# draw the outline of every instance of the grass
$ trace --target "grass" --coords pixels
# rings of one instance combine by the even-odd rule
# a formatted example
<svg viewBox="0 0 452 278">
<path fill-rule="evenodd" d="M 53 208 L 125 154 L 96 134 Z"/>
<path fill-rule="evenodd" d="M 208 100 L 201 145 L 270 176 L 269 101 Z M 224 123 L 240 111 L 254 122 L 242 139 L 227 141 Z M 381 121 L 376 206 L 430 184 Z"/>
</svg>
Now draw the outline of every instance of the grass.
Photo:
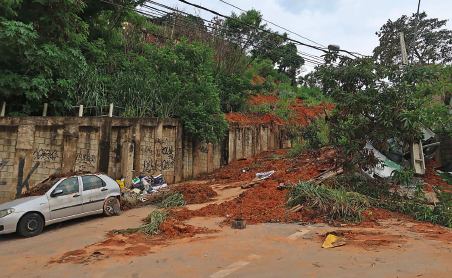
<svg viewBox="0 0 452 278">
<path fill-rule="evenodd" d="M 337 219 L 341 218 L 347 221 L 360 222 L 362 217 L 361 213 L 370 206 L 370 204 L 365 196 L 355 192 L 350 192 L 343 189 L 333 189 L 320 186 L 312 182 L 301 181 L 291 188 L 288 197 L 288 206 L 294 206 L 300 204 L 315 210 L 324 215 L 328 215 L 332 219 Z"/>
</svg>

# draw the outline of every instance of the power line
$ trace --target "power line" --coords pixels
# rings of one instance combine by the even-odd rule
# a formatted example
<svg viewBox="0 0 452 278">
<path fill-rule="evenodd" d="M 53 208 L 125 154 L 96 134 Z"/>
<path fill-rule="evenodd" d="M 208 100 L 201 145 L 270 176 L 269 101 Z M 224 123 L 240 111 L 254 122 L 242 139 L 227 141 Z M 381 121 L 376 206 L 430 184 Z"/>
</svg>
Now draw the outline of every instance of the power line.
<svg viewBox="0 0 452 278">
<path fill-rule="evenodd" d="M 314 43 L 325 48 L 326 48 L 325 46 L 318 43 L 305 37 L 298 34 L 283 27 L 269 21 L 262 18 L 262 20 L 280 28 L 288 32 L 296 35 L 304 39 Z M 244 10 L 238 7 L 226 2 L 222 0 L 218 0 L 226 4 L 244 12 L 246 12 L 246 10 Z"/>
<path fill-rule="evenodd" d="M 152 19 L 156 19 L 165 15 L 169 14 L 169 13 L 143 4 L 143 6 L 156 10 L 156 12 L 151 12 L 154 14 L 150 14 L 151 11 L 143 12 L 145 11 L 130 8 L 117 4 L 100 0 L 100 1 L 134 11 L 147 17 Z M 316 66 L 324 64 L 313 59 L 310 59 L 306 57 L 300 56 L 305 61 L 305 65 L 310 66 Z M 185 13 L 166 6 L 164 5 L 160 5 L 169 9 L 179 13 L 183 13 L 189 15 L 188 13 Z M 175 24 L 179 27 L 194 29 L 193 27 L 179 24 Z M 276 44 L 269 41 L 262 40 L 267 43 L 274 45 Z M 289 54 L 288 57 L 292 57 L 297 56 L 297 54 Z M 210 26 L 205 26 L 212 29 L 221 30 L 214 27 Z M 273 48 L 271 52 L 276 52 L 280 49 L 275 49 Z M 215 37 L 215 35 L 207 31 L 205 32 Z M 218 25 L 217 23 L 210 21 L 208 22 Z M 256 44 L 250 44 L 251 46 L 256 47 Z M 186 18 L 184 18 L 184 22 L 188 22 Z M 203 19 L 199 17 L 201 20 L 207 21 Z M 152 0 L 147 2 L 153 2 Z M 176 19 L 173 19 L 175 23 Z"/>
<path fill-rule="evenodd" d="M 322 58 L 321 57 L 305 53 L 302 54 L 302 52 L 297 52 L 302 55 L 299 55 L 308 62 L 312 62 L 314 64 L 323 64 Z M 191 15 L 187 13 L 181 11 L 167 6 L 163 4 L 152 1 L 145 1 L 148 3 L 154 4 L 166 9 L 176 12 L 181 13 L 187 15 Z M 225 28 L 222 26 L 218 25 L 219 24 L 218 23 L 208 20 L 202 18 L 198 16 L 198 18 L 206 22 L 209 22 L 215 25 L 217 25 L 220 27 L 218 28 Z M 162 12 L 164 11 L 162 11 L 153 7 L 148 6 L 143 4 L 143 6 L 161 11 Z M 303 55 L 311 56 L 309 57 L 311 58 L 304 57 Z M 210 27 L 211 28 L 215 29 L 216 28 Z M 267 43 L 269 42 L 267 41 L 266 41 Z M 314 59 L 309 59 L 312 58 Z M 319 60 L 321 61 L 316 61 Z"/>
<path fill-rule="evenodd" d="M 177 0 L 179 1 L 186 4 L 209 12 L 214 14 L 228 19 L 233 20 L 249 27 L 257 29 L 267 33 L 274 34 L 272 35 L 278 36 L 286 40 L 292 41 L 292 42 L 315 49 L 325 52 L 326 52 L 325 49 L 311 45 L 303 43 L 299 41 L 285 37 L 277 33 L 274 33 L 266 30 L 259 27 L 253 26 L 246 23 L 237 19 L 227 16 L 221 14 L 217 12 L 204 7 L 199 5 L 188 2 L 184 0 Z M 353 54 L 355 54 L 363 56 L 363 55 L 357 53 L 353 53 L 345 50 L 338 50 L 338 51 L 347 53 L 352 56 L 356 58 L 359 58 Z"/>
</svg>

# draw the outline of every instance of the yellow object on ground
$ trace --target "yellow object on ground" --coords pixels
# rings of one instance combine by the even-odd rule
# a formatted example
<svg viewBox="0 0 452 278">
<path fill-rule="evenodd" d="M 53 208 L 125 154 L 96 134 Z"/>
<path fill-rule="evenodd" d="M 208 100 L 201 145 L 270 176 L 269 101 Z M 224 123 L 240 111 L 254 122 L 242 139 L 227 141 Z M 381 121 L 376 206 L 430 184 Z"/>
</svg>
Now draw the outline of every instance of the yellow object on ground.
<svg viewBox="0 0 452 278">
<path fill-rule="evenodd" d="M 116 181 L 120 187 L 122 189 L 124 186 L 124 181 L 118 180 L 116 180 Z"/>
<path fill-rule="evenodd" d="M 331 248 L 344 245 L 346 244 L 346 238 L 336 236 L 332 234 L 329 234 L 325 240 L 322 246 L 324 248 Z"/>
</svg>

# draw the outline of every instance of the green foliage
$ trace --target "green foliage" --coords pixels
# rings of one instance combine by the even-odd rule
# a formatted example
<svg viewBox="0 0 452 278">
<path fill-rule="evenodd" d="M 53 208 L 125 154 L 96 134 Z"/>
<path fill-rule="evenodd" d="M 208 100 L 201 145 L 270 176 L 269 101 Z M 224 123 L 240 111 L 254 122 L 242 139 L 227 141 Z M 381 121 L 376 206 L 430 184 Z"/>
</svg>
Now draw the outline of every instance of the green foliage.
<svg viewBox="0 0 452 278">
<path fill-rule="evenodd" d="M 167 194 L 166 198 L 158 205 L 159 208 L 176 207 L 184 206 L 188 203 L 182 198 L 184 198 L 183 194 L 175 192 L 170 192 L 172 193 Z"/>
<path fill-rule="evenodd" d="M 369 205 L 369 203 L 365 197 L 359 193 L 351 192 L 341 189 L 332 189 L 325 187 L 319 186 L 312 182 L 300 181 L 298 184 L 293 186 L 288 195 L 289 200 L 288 202 L 288 206 L 292 207 L 299 204 L 309 208 L 315 210 L 321 214 L 326 215 L 332 219 L 337 219 L 341 218 L 347 221 L 359 222 L 362 218 L 361 214 Z"/>
<path fill-rule="evenodd" d="M 168 218 L 168 212 L 163 210 L 155 210 L 149 214 L 144 220 L 144 224 L 137 228 L 132 228 L 121 230 L 115 230 L 114 233 L 128 233 L 126 234 L 132 233 L 141 232 L 150 236 L 152 236 L 156 235 L 160 233 L 159 227 L 158 226 Z"/>
<path fill-rule="evenodd" d="M 388 190 L 392 185 L 383 180 L 368 180 L 361 176 L 354 175 L 350 176 L 335 177 L 334 181 L 335 187 L 343 188 L 349 191 L 359 193 L 369 197 L 368 200 L 374 206 L 390 210 L 396 212 L 400 212 L 411 215 L 413 216 L 415 220 L 424 221 L 434 224 L 439 224 L 446 227 L 452 227 L 452 212 L 450 209 L 450 203 L 443 203 L 432 208 L 432 207 L 425 204 L 423 200 L 415 200 L 402 196 L 395 192 L 393 193 Z M 449 194 L 444 195 L 442 194 L 438 196 L 440 200 L 449 199 Z"/>
<path fill-rule="evenodd" d="M 144 234 L 151 235 L 155 235 L 160 233 L 159 228 L 158 229 L 159 224 L 165 221 L 168 217 L 168 213 L 167 211 L 159 210 L 155 210 L 144 219 L 145 224 L 140 227 L 140 229 Z"/>
<path fill-rule="evenodd" d="M 145 2 L 141 0 L 115 0 L 109 1 L 128 8 L 126 9 L 100 1 L 60 0 L 6 0 L 0 3 L 0 89 L 4 101 L 8 103 L 9 115 L 40 115 L 44 103 L 50 103 L 49 115 L 74 115 L 73 106 L 84 105 L 86 115 L 97 116 L 106 114 L 106 107 L 112 102 L 116 108 L 114 116 L 139 117 L 180 118 L 190 136 L 209 142 L 216 141 L 224 136 L 227 125 L 223 112 L 236 112 L 245 110 L 251 91 L 258 92 L 276 89 L 275 80 L 287 83 L 293 81 L 293 74 L 302 64 L 302 57 L 287 58 L 296 54 L 296 46 L 284 43 L 284 39 L 230 20 L 213 19 L 222 27 L 210 34 L 199 17 L 172 13 L 153 22 L 129 10 Z M 262 22 L 262 15 L 255 9 L 232 17 L 270 31 Z M 286 100 L 276 113 L 284 118 L 288 118 L 287 106 L 291 100 Z M 252 80 L 256 73 L 266 77 L 264 84 L 254 84 Z M 269 51 L 273 42 L 281 48 L 275 52 Z M 152 41 L 154 37 L 159 37 L 158 41 Z M 274 68 L 276 64 L 280 66 L 279 70 Z"/>
<path fill-rule="evenodd" d="M 397 169 L 392 171 L 391 176 L 393 180 L 394 181 L 399 183 L 402 185 L 408 186 L 410 182 L 414 175 L 414 170 L 410 169 L 405 170 L 401 169 L 399 170 Z"/>
<path fill-rule="evenodd" d="M 324 95 L 321 90 L 317 87 L 312 86 L 314 87 L 301 86 L 301 87 L 296 88 L 297 92 L 297 98 L 302 100 L 306 103 L 317 106 L 321 104 L 323 102 L 327 103 L 331 103 L 333 102 L 331 98 Z"/>
<path fill-rule="evenodd" d="M 343 163 L 349 163 L 353 161 L 363 168 L 375 166 L 378 162 L 370 151 L 364 148 L 365 144 L 370 141 L 379 149 L 384 148 L 389 138 L 397 138 L 403 142 L 410 143 L 421 139 L 423 135 L 421 127 L 424 125 L 434 129 L 447 127 L 451 119 L 447 105 L 433 103 L 433 96 L 442 94 L 451 89 L 447 78 L 450 78 L 451 66 L 424 66 L 416 64 L 398 69 L 390 70 L 376 63 L 373 59 L 367 58 L 350 59 L 341 56 L 339 66 L 327 65 L 318 67 L 316 72 L 312 74 L 315 83 L 320 85 L 324 94 L 332 98 L 336 106 L 330 121 L 331 136 L 330 141 L 344 151 Z M 335 59 L 334 54 L 326 58 Z"/>
<path fill-rule="evenodd" d="M 320 118 L 312 124 L 306 127 L 300 132 L 300 136 L 302 139 L 301 143 L 296 142 L 294 146 L 288 154 L 293 157 L 298 155 L 308 150 L 320 150 L 329 143 L 330 132 L 328 123 L 324 119 Z"/>
<path fill-rule="evenodd" d="M 440 20 L 436 18 L 427 18 L 427 13 L 423 12 L 419 14 L 418 32 L 417 33 L 414 54 L 415 61 L 422 63 L 446 64 L 452 62 L 452 31 L 445 29 L 448 20 Z M 389 67 L 395 65 L 402 65 L 402 57 L 400 49 L 400 40 L 399 33 L 403 31 L 408 57 L 411 57 L 412 47 L 414 36 L 416 21 L 416 13 L 411 16 L 404 15 L 395 21 L 388 20 L 376 34 L 379 38 L 380 44 L 373 51 L 375 57 L 384 65 Z"/>
<path fill-rule="evenodd" d="M 298 142 L 296 141 L 294 142 L 292 147 L 288 153 L 288 156 L 291 157 L 295 157 L 299 155 L 308 150 L 307 146 L 308 142 L 304 140 L 300 141 L 302 142 Z"/>
<path fill-rule="evenodd" d="M 74 93 L 73 89 L 76 83 L 75 74 L 78 70 L 83 70 L 86 65 L 85 59 L 79 50 L 72 48 L 64 47 L 53 44 L 36 44 L 40 37 L 38 33 L 34 30 L 32 24 L 26 24 L 16 21 L 10 21 L 0 17 L 0 90 L 5 98 L 11 100 L 10 105 L 17 105 L 22 108 L 18 112 L 25 114 L 33 114 L 43 109 L 39 107 L 39 103 L 43 100 L 50 103 L 54 108 L 55 113 L 60 113 L 70 105 L 69 99 Z"/>
</svg>

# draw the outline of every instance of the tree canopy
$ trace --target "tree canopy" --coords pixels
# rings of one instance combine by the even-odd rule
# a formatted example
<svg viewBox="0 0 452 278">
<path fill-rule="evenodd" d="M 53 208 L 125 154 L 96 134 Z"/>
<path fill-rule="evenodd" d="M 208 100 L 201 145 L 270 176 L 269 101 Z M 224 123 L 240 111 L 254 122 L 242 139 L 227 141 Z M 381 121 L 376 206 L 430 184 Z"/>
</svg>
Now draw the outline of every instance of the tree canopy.
<svg viewBox="0 0 452 278">
<path fill-rule="evenodd" d="M 419 13 L 419 22 L 414 51 L 414 61 L 424 64 L 449 64 L 452 60 L 452 30 L 448 30 L 444 28 L 449 20 L 440 20 L 436 18 L 428 18 L 426 12 Z M 388 20 L 376 34 L 379 38 L 379 45 L 373 51 L 374 57 L 381 63 L 386 66 L 398 65 L 402 65 L 402 58 L 400 44 L 400 38 L 399 33 L 403 31 L 405 40 L 408 57 L 411 57 L 412 47 L 414 39 L 416 20 L 416 13 L 411 16 L 404 15 L 395 21 Z"/>
<path fill-rule="evenodd" d="M 146 2 L 142 0 L 113 0 L 108 3 L 96 0 L 5 0 L 0 3 L 0 86 L 1 100 L 8 103 L 7 115 L 40 115 L 44 102 L 49 104 L 49 115 L 75 115 L 74 106 L 81 104 L 90 108 L 85 111 L 86 115 L 103 115 L 106 104 L 113 103 L 119 116 L 148 117 L 173 117 L 182 119 L 189 134 L 202 140 L 213 141 L 224 136 L 227 123 L 222 113 L 242 111 L 246 108 L 251 91 L 274 88 L 273 78 L 295 85 L 294 79 L 304 62 L 296 52 L 296 46 L 285 42 L 284 35 L 274 34 L 262 21 L 262 14 L 254 9 L 232 17 L 247 24 L 232 20 L 214 19 L 214 25 L 207 26 L 201 18 L 183 13 L 169 13 L 159 18 L 149 18 L 135 13 L 132 9 Z M 259 84 L 253 83 L 253 78 L 261 70 L 270 81 Z M 279 72 L 273 69 L 279 67 Z"/>
</svg>

